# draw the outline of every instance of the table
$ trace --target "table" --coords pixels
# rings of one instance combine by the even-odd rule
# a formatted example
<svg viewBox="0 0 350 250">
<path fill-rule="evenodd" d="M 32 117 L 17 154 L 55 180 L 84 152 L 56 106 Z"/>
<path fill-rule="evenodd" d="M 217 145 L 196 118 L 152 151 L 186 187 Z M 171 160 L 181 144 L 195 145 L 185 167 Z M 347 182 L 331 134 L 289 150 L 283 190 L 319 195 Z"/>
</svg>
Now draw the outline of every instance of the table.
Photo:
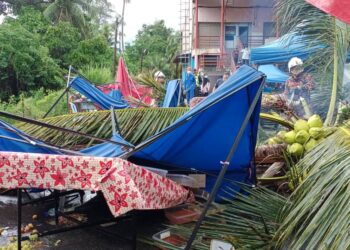
<svg viewBox="0 0 350 250">
<path fill-rule="evenodd" d="M 137 210 L 152 209 L 162 209 L 169 208 L 193 199 L 192 193 L 187 189 L 164 177 L 158 175 L 146 169 L 119 158 L 110 158 L 83 156 L 51 155 L 47 154 L 18 153 L 7 152 L 0 152 L 0 188 L 16 189 L 19 188 L 33 188 L 63 190 L 77 189 L 81 190 L 102 191 L 111 212 L 116 217 L 135 209 Z"/>
</svg>

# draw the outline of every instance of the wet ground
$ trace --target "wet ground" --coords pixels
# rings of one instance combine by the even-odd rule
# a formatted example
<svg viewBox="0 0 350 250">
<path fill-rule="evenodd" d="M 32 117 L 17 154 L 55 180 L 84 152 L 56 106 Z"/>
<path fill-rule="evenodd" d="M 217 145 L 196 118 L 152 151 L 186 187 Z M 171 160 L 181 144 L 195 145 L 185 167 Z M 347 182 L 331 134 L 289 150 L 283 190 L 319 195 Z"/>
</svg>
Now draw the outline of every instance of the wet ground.
<svg viewBox="0 0 350 250">
<path fill-rule="evenodd" d="M 40 237 L 40 246 L 36 249 L 77 249 L 92 250 L 96 249 L 106 250 L 110 249 L 117 250 L 124 250 L 133 249 L 131 242 L 120 238 L 116 235 L 131 239 L 135 228 L 137 228 L 138 239 L 144 235 L 149 236 L 163 229 L 162 223 L 164 222 L 164 217 L 162 211 L 150 211 L 148 212 L 137 213 L 136 227 L 134 219 L 129 218 L 125 218 L 112 224 L 106 224 L 103 226 L 96 226 L 57 234 L 43 237 Z M 54 207 L 53 201 L 34 205 L 29 205 L 23 206 L 22 213 L 22 227 L 31 222 L 39 232 L 60 228 L 54 225 L 54 217 L 49 216 L 50 208 Z M 12 235 L 16 236 L 17 216 L 17 200 L 16 196 L 0 196 L 0 228 L 7 228 L 0 238 L 0 247 L 8 244 Z M 91 222 L 104 218 L 107 219 L 112 217 L 104 201 L 100 199 L 94 199 L 94 201 L 79 209 L 78 213 Z M 138 242 L 137 249 L 155 249 L 151 247 Z M 37 215 L 39 219 L 33 220 L 32 215 Z"/>
</svg>

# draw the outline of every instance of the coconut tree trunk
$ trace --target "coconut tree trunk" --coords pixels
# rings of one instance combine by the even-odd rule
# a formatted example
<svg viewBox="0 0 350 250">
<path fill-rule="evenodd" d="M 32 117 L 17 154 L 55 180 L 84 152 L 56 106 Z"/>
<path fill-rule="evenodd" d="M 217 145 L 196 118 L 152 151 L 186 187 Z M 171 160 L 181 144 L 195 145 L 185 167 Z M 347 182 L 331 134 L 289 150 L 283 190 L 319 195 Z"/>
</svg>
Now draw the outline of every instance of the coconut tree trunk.
<svg viewBox="0 0 350 250">
<path fill-rule="evenodd" d="M 125 24 L 124 20 L 125 12 L 126 1 L 128 0 L 123 0 L 122 16 L 121 27 L 121 51 L 124 52 L 124 22 Z"/>
</svg>

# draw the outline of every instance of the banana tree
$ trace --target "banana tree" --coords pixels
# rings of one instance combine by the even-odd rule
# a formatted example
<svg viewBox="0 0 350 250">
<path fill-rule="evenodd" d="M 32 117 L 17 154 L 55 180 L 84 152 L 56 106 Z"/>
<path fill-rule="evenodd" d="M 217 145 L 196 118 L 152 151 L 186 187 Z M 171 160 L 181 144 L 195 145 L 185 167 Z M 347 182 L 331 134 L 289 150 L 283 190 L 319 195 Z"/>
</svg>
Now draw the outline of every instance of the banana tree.
<svg viewBox="0 0 350 250">
<path fill-rule="evenodd" d="M 302 0 L 282 0 L 276 2 L 276 17 L 281 29 L 282 33 L 292 33 L 303 36 L 306 46 L 324 45 L 324 48 L 316 53 L 308 59 L 307 64 L 312 65 L 321 84 L 325 84 L 326 75 L 332 75 L 331 86 L 331 92 L 327 115 L 325 125 L 332 125 L 336 111 L 336 105 L 338 96 L 343 79 L 344 65 L 346 61 L 347 52 L 350 44 L 349 26 L 341 21 L 333 17 L 328 15 L 315 7 Z"/>
</svg>

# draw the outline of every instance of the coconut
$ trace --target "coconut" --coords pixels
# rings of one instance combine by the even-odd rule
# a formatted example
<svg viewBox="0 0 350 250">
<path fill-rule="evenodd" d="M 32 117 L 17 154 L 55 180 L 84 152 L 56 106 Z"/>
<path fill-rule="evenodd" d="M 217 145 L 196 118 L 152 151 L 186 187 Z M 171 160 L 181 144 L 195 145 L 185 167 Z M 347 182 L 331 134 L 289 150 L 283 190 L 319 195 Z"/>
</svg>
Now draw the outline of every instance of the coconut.
<svg viewBox="0 0 350 250">
<path fill-rule="evenodd" d="M 293 144 L 295 141 L 296 134 L 295 131 L 290 131 L 286 133 L 285 132 L 284 141 L 288 144 Z"/>
<path fill-rule="evenodd" d="M 301 156 L 302 156 L 304 151 L 304 147 L 301 144 L 297 143 L 293 143 L 288 149 L 288 151 L 291 155 L 300 157 Z"/>
<path fill-rule="evenodd" d="M 302 145 L 307 142 L 310 138 L 310 136 L 308 132 L 304 130 L 299 131 L 296 135 L 295 140 L 298 143 L 302 144 Z"/>
<path fill-rule="evenodd" d="M 288 131 L 281 130 L 283 131 L 279 131 L 276 136 L 283 139 L 285 135 L 287 132 Z"/>
<path fill-rule="evenodd" d="M 319 128 L 323 127 L 323 123 L 321 117 L 318 115 L 315 115 L 311 116 L 308 120 L 308 122 L 307 122 L 310 128 L 317 128 L 315 127 Z"/>
<path fill-rule="evenodd" d="M 313 127 L 309 129 L 309 133 L 311 137 L 315 139 L 319 139 L 324 137 L 324 129 L 319 127 Z"/>
<path fill-rule="evenodd" d="M 303 120 L 299 119 L 301 120 L 296 121 L 294 125 L 294 129 L 297 133 L 298 132 L 302 130 L 308 131 L 309 130 L 309 126 L 307 121 Z"/>
<path fill-rule="evenodd" d="M 306 153 L 307 152 L 311 150 L 311 149 L 315 147 L 318 143 L 315 139 L 312 138 L 304 145 Z"/>
<path fill-rule="evenodd" d="M 267 142 L 269 146 L 270 145 L 275 145 L 280 143 L 280 140 L 278 138 L 274 137 L 273 138 L 269 138 Z"/>
</svg>

